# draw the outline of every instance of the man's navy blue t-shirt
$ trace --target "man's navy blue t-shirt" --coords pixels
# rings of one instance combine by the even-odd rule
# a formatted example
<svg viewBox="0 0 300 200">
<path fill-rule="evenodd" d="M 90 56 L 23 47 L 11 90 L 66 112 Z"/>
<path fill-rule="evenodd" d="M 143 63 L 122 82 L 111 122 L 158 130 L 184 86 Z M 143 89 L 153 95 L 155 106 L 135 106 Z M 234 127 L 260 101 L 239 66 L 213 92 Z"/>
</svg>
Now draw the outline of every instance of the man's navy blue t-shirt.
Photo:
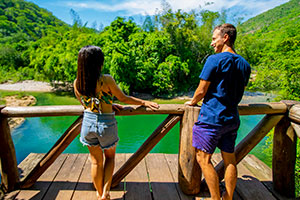
<svg viewBox="0 0 300 200">
<path fill-rule="evenodd" d="M 242 98 L 244 91 L 244 89 L 248 82 L 250 77 L 251 69 L 249 64 L 241 55 L 233 54 L 228 52 L 224 52 L 209 56 L 199 77 L 204 80 L 211 82 L 204 99 L 199 116 L 198 120 L 205 123 L 215 125 L 222 125 L 234 123 L 239 123 L 238 105 Z"/>
</svg>

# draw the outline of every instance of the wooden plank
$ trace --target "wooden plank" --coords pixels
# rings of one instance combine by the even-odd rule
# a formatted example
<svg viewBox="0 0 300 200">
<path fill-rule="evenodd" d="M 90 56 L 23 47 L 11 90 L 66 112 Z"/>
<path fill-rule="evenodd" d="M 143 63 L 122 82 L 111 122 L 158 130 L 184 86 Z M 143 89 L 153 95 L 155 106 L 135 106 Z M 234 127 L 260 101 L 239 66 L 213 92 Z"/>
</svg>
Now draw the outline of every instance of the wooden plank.
<svg viewBox="0 0 300 200">
<path fill-rule="evenodd" d="M 33 186 L 26 190 L 21 190 L 19 194 L 17 195 L 16 199 L 24 200 L 31 199 L 37 200 L 41 200 L 45 194 L 52 183 L 58 172 L 65 161 L 67 157 L 67 154 L 63 154 L 59 156 L 55 161 L 42 175 Z"/>
<path fill-rule="evenodd" d="M 264 163 L 258 159 L 258 158 L 251 154 L 248 154 L 241 162 L 241 164 L 245 166 L 258 180 L 263 181 L 272 181 L 272 170 Z"/>
<path fill-rule="evenodd" d="M 238 178 L 237 182 L 236 191 L 241 197 L 244 200 L 259 200 L 263 199 L 272 200 L 276 200 L 276 199 L 268 190 L 255 176 L 249 169 L 249 168 L 253 168 L 253 161 L 249 164 L 247 161 L 251 160 L 249 159 L 244 160 L 244 161 L 237 165 L 238 171 Z"/>
<path fill-rule="evenodd" d="M 284 196 L 291 198 L 295 198 L 295 173 L 296 151 L 297 141 L 296 143 L 297 138 L 291 125 L 289 119 L 286 117 L 279 122 L 275 128 L 273 140 L 273 155 L 272 159 L 273 179 L 273 186 L 276 191 Z"/>
<path fill-rule="evenodd" d="M 175 184 L 176 188 L 181 200 L 192 200 L 194 198 L 193 195 L 188 195 L 184 194 L 180 187 L 178 183 L 178 155 L 176 154 L 164 154 L 166 160 L 172 176 L 173 180 Z M 200 180 L 199 181 L 200 183 Z"/>
<path fill-rule="evenodd" d="M 163 154 L 148 154 L 145 159 L 146 159 L 146 164 L 149 175 L 150 183 L 152 189 L 153 197 L 154 200 L 175 200 L 180 199 L 180 197 L 176 189 L 176 186 L 166 160 Z"/>
<path fill-rule="evenodd" d="M 124 198 L 125 183 L 124 178 L 118 185 L 112 188 L 111 189 L 110 193 L 111 199 L 119 200 L 124 199 L 123 196 Z M 126 154 L 122 153 L 123 154 L 116 154 L 116 158 L 115 165 L 114 173 L 115 173 L 123 166 L 126 161 Z"/>
<path fill-rule="evenodd" d="M 96 191 L 93 185 L 91 175 L 91 163 L 89 158 L 88 158 L 85 163 L 77 185 L 74 192 L 72 199 L 73 200 L 81 200 L 85 199 L 92 200 L 97 200 Z"/>
<path fill-rule="evenodd" d="M 82 170 L 87 158 L 87 154 L 68 154 L 68 156 L 65 162 L 48 190 L 43 200 L 50 200 L 57 199 L 62 200 L 67 199 L 71 199 L 72 196 Z"/>
<path fill-rule="evenodd" d="M 149 183 L 148 176 L 146 168 L 145 159 L 143 159 L 125 178 L 126 184 L 125 199 L 135 200 L 139 200 L 143 199 L 144 200 L 152 200 Z M 131 154 L 126 154 L 126 160 L 130 159 Z"/>
<path fill-rule="evenodd" d="M 27 176 L 20 184 L 21 189 L 22 188 L 27 188 L 33 185 L 35 182 L 45 171 L 55 160 L 68 146 L 75 138 L 80 132 L 82 119 L 81 115 L 64 133 L 53 146 L 48 152 L 41 160 L 32 170 Z"/>
<path fill-rule="evenodd" d="M 93 185 L 91 175 L 91 164 L 90 159 L 87 159 L 82 172 L 79 180 L 73 195 L 72 200 L 83 200 L 81 199 L 95 200 L 97 199 L 96 192 L 96 191 Z M 124 191 L 124 182 L 122 182 L 116 187 L 111 189 L 110 196 L 111 194 L 111 199 L 123 199 Z M 125 154 L 116 154 L 116 158 L 115 169 L 113 170 L 118 170 L 120 167 L 125 161 Z"/>
<path fill-rule="evenodd" d="M 20 190 L 16 190 L 14 191 L 13 191 L 4 195 L 3 197 L 2 194 L 1 192 L 0 194 L 0 199 L 3 200 L 14 200 L 18 194 L 19 194 Z"/>
<path fill-rule="evenodd" d="M 20 177 L 20 181 L 24 180 L 32 170 L 37 164 L 43 158 L 45 154 L 39 153 L 30 153 L 18 166 L 19 175 Z"/>
<path fill-rule="evenodd" d="M 181 122 L 180 131 L 180 137 L 178 170 L 179 176 L 178 174 L 178 179 L 180 187 L 183 192 L 187 194 L 196 194 L 200 192 L 200 184 L 199 180 L 201 180 L 201 170 L 199 165 L 196 160 L 196 153 L 195 149 L 192 145 L 192 129 L 195 122 L 197 121 L 200 110 L 200 108 L 192 106 L 186 106 L 184 114 Z"/>
<path fill-rule="evenodd" d="M 175 115 L 168 115 L 168 116 L 154 131 L 147 139 L 139 148 L 126 162 L 113 176 L 112 183 L 113 188 L 116 184 L 117 184 L 135 167 L 152 149 L 176 124 L 181 118 L 181 116 Z"/>
<path fill-rule="evenodd" d="M 10 129 L 8 123 L 7 117 L 3 116 L 5 115 L 0 114 L 0 147 L 1 145 L 0 152 L 0 161 L 1 183 L 1 187 L 4 192 L 9 192 L 14 190 L 19 182 L 19 176 L 17 166 L 16 156 L 14 144 L 11 136 Z M 5 107 L 6 106 L 0 106 L 0 111 L 2 111 Z"/>
<path fill-rule="evenodd" d="M 252 154 L 248 154 L 241 162 L 252 174 L 254 174 L 257 179 L 263 183 L 268 190 L 278 199 L 283 200 L 288 200 L 291 198 L 288 198 L 284 197 L 275 191 L 273 187 L 272 178 L 272 170 L 264 163 Z"/>
</svg>

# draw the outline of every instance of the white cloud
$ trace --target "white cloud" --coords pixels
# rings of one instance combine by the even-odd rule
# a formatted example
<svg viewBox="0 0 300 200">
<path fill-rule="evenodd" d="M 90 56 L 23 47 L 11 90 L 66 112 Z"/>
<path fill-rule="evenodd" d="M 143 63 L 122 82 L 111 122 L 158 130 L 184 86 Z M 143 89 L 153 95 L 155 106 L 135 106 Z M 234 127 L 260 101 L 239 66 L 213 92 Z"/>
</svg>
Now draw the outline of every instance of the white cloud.
<svg viewBox="0 0 300 200">
<path fill-rule="evenodd" d="M 154 1 L 148 0 L 144 1 L 140 0 L 128 0 L 130 1 L 125 1 L 121 2 L 111 5 L 107 3 L 105 3 L 93 1 L 83 3 L 75 2 L 76 1 L 71 2 L 71 1 L 66 3 L 67 6 L 80 9 L 92 9 L 100 11 L 111 12 L 126 11 L 124 12 L 128 15 L 137 15 L 139 14 L 144 15 L 148 14 L 150 15 L 154 15 L 156 10 L 160 8 L 161 6 L 161 2 L 157 0 L 152 0 Z"/>
<path fill-rule="evenodd" d="M 240 0 L 184 0 L 186 1 L 178 0 L 166 0 L 171 6 L 173 10 L 182 9 L 180 10 L 189 11 L 193 9 L 197 9 L 201 8 L 213 11 L 219 11 L 222 9 L 227 9 L 235 7 L 243 8 L 247 11 L 251 11 L 255 15 L 265 11 L 283 3 L 287 2 L 289 0 L 246 0 L 248 1 Z M 98 1 L 85 1 L 83 4 L 82 2 L 70 1 L 66 2 L 66 5 L 73 8 L 82 9 L 92 9 L 100 11 L 111 12 L 124 12 L 127 16 L 140 15 L 144 15 L 148 14 L 150 15 L 154 15 L 157 9 L 161 9 L 162 0 L 127 0 L 103 2 Z M 205 6 L 206 2 L 213 2 L 213 4 Z"/>
</svg>

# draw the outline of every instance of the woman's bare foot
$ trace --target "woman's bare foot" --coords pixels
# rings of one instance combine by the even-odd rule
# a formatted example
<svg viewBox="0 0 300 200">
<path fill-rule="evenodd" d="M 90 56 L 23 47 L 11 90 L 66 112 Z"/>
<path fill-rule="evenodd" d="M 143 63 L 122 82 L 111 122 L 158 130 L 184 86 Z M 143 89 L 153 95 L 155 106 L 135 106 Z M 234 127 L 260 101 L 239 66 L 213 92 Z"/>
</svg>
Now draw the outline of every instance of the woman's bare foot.
<svg viewBox="0 0 300 200">
<path fill-rule="evenodd" d="M 107 194 L 103 196 L 102 197 L 100 200 L 110 200 L 110 196 L 111 195 Z"/>
<path fill-rule="evenodd" d="M 102 199 L 97 191 L 96 190 L 97 200 L 101 200 Z"/>
<path fill-rule="evenodd" d="M 224 200 L 230 200 L 230 198 L 227 193 L 226 190 L 222 195 L 221 199 Z"/>
</svg>

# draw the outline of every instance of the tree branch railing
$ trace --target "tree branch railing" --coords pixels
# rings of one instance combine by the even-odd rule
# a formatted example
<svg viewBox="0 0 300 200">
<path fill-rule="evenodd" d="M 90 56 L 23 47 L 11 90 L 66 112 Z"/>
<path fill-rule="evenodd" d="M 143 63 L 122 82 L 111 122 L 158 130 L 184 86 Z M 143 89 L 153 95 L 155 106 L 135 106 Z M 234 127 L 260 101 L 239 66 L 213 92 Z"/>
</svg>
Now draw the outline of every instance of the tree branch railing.
<svg viewBox="0 0 300 200">
<path fill-rule="evenodd" d="M 290 197 L 294 197 L 295 193 L 295 184 L 294 180 L 295 172 L 296 146 L 296 136 L 300 137 L 300 106 L 299 102 L 285 101 L 275 103 L 263 103 L 239 104 L 239 111 L 240 115 L 266 115 L 236 147 L 235 152 L 237 158 L 237 162 L 241 161 L 263 138 L 274 126 L 275 128 L 274 134 L 272 167 L 273 175 L 273 186 L 276 191 L 285 196 Z M 183 192 L 189 194 L 197 194 L 200 190 L 200 185 L 201 171 L 195 159 L 195 150 L 192 146 L 192 126 L 197 119 L 200 111 L 200 107 L 195 107 L 185 106 L 181 104 L 162 104 L 158 110 L 153 110 L 139 106 L 128 106 L 115 114 L 121 116 L 130 115 L 167 114 L 168 116 L 146 140 L 142 145 L 114 175 L 112 185 L 116 186 L 151 150 L 168 132 L 179 120 L 180 122 L 180 139 L 178 165 L 178 178 L 179 184 Z M 83 106 L 44 106 L 22 107 L 10 107 L 0 106 L 0 143 L 1 169 L 2 185 L 6 192 L 11 191 L 19 187 L 26 188 L 34 184 L 38 178 L 55 160 L 80 132 L 82 117 L 78 118 L 65 132 L 49 151 L 32 170 L 27 176 L 20 179 L 18 172 L 14 146 L 7 121 L 7 118 L 14 117 L 33 117 L 56 116 L 81 116 L 83 112 Z M 215 167 L 221 179 L 224 174 L 224 163 L 221 162 Z"/>
</svg>

